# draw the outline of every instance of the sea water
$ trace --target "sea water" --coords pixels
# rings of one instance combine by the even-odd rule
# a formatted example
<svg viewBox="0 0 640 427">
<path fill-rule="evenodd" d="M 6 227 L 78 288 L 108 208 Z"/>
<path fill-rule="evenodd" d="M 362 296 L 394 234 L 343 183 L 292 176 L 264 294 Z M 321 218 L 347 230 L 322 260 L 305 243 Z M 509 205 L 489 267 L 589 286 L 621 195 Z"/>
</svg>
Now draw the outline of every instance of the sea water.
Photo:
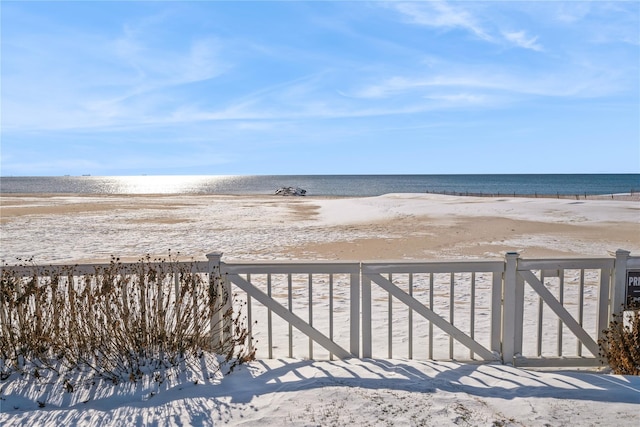
<svg viewBox="0 0 640 427">
<path fill-rule="evenodd" d="M 0 193 L 58 193 L 91 194 L 225 194 L 233 195 L 272 194 L 280 187 L 298 187 L 306 190 L 309 196 L 374 196 L 391 193 L 424 193 L 429 192 L 455 194 L 532 195 L 536 194 L 555 195 L 589 195 L 627 193 L 640 191 L 640 174 L 485 174 L 481 175 L 272 175 L 148 176 L 103 176 L 15 177 L 0 177 Z"/>
</svg>

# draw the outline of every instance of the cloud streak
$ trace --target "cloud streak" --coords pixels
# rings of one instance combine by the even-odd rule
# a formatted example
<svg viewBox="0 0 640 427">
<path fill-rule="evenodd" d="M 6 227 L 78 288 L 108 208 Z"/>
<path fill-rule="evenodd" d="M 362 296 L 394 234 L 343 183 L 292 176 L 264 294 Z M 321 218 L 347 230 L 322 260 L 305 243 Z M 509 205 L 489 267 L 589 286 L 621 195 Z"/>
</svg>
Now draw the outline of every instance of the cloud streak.
<svg viewBox="0 0 640 427">
<path fill-rule="evenodd" d="M 20 129 L 63 129 L 117 126 L 135 122 L 142 125 L 155 121 L 159 112 L 175 109 L 181 101 L 190 97 L 183 87 L 215 79 L 230 70 L 230 63 L 221 60 L 220 42 L 214 37 L 190 37 L 170 48 L 153 40 L 156 33 L 147 25 L 135 30 L 129 25 L 123 25 L 120 34 L 112 38 L 99 34 L 62 33 L 52 37 L 44 31 L 19 35 L 9 47 L 13 61 L 21 64 L 20 69 L 3 73 L 4 86 L 3 101 L 6 113 L 3 119 L 3 128 L 9 131 Z M 49 50 L 42 55 L 31 55 L 42 49 L 43 45 Z M 101 52 L 98 59 L 94 52 Z"/>
<path fill-rule="evenodd" d="M 490 42 L 494 40 L 471 13 L 460 7 L 453 6 L 443 1 L 431 1 L 418 3 L 400 3 L 394 4 L 396 10 L 406 16 L 413 23 L 430 27 L 448 30 L 455 29 L 461 29 L 471 33 L 480 39 Z"/>
<path fill-rule="evenodd" d="M 523 31 L 508 32 L 504 31 L 503 35 L 505 39 L 517 46 L 522 48 L 529 49 L 536 51 L 542 51 L 543 47 L 538 43 L 537 44 L 538 37 L 530 37 Z"/>
<path fill-rule="evenodd" d="M 140 169 L 136 155 L 164 168 L 172 157 L 188 167 L 221 159 L 230 166 L 246 157 L 264 158 L 272 155 L 268 148 L 293 150 L 306 144 L 349 146 L 356 152 L 385 152 L 389 138 L 412 149 L 427 144 L 449 144 L 478 139 L 478 133 L 462 133 L 471 116 L 475 127 L 526 129 L 538 128 L 552 134 L 559 116 L 546 111 L 564 111 L 567 116 L 560 133 L 582 141 L 599 132 L 584 133 L 584 123 L 605 123 L 602 129 L 615 129 L 617 140 L 637 142 L 637 117 L 623 125 L 611 125 L 638 112 L 638 47 L 626 41 L 639 21 L 638 12 L 618 5 L 592 5 L 573 15 L 552 20 L 556 4 L 505 2 L 437 2 L 398 3 L 322 2 L 257 2 L 251 11 L 233 2 L 151 3 L 142 2 L 104 3 L 100 8 L 68 2 L 63 13 L 48 3 L 11 3 L 2 10 L 2 167 L 19 170 L 51 164 L 62 170 L 75 163 L 92 167 L 94 159 Z M 102 151 L 102 147 L 127 147 L 127 162 Z M 526 118 L 517 124 L 503 119 L 514 116 Z M 578 113 L 585 115 L 565 128 Z M 198 162 L 190 163 L 187 156 L 198 156 Z M 526 122 L 536 116 L 536 127 Z M 70 163 L 56 156 L 76 159 Z"/>
<path fill-rule="evenodd" d="M 504 44 L 510 46 L 542 52 L 543 48 L 537 41 L 538 36 L 527 36 L 525 30 L 509 31 L 491 28 L 496 24 L 475 14 L 471 8 L 466 8 L 467 4 L 458 2 L 454 4 L 439 0 L 435 1 L 404 3 L 393 3 L 393 8 L 414 24 L 447 31 L 456 30 L 466 31 L 478 39 L 487 42 L 495 44 Z"/>
</svg>

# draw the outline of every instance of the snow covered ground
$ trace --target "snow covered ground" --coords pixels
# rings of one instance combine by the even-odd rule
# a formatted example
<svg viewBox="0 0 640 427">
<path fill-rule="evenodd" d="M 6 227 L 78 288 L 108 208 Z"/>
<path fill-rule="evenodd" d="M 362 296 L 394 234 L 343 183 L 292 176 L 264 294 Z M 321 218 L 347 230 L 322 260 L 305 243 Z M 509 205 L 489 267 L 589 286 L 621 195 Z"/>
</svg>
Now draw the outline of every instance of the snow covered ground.
<svg viewBox="0 0 640 427">
<path fill-rule="evenodd" d="M 86 196 L 60 195 L 48 197 L 2 195 L 2 239 L 0 258 L 10 263 L 17 257 L 34 257 L 37 263 L 59 263 L 109 259 L 111 254 L 135 260 L 146 254 L 166 256 L 168 250 L 199 259 L 211 251 L 223 251 L 227 259 L 376 259 L 394 256 L 365 248 L 377 248 L 376 243 L 392 240 L 395 249 L 411 244 L 411 238 L 420 238 L 418 250 L 402 252 L 402 257 L 414 259 L 476 257 L 502 258 L 507 250 L 525 250 L 527 256 L 552 253 L 580 256 L 603 256 L 621 247 L 634 253 L 640 252 L 640 205 L 637 201 L 460 197 L 428 194 L 390 194 L 377 197 L 353 198 L 285 198 L 274 196 L 210 196 L 178 195 L 156 196 Z M 301 257 L 295 249 L 324 244 L 332 248 L 337 243 L 348 243 L 350 253 L 306 251 Z M 480 247 L 477 251 L 470 251 L 472 245 Z"/>
<path fill-rule="evenodd" d="M 640 377 L 606 375 L 601 373 L 564 371 L 552 372 L 529 371 L 496 364 L 478 365 L 447 362 L 369 359 L 365 360 L 317 361 L 294 359 L 275 359 L 254 362 L 225 377 L 206 378 L 205 368 L 187 370 L 160 384 L 123 384 L 119 386 L 90 382 L 73 393 L 65 393 L 60 383 L 52 384 L 13 377 L 3 382 L 0 421 L 3 426 L 201 426 L 234 425 L 263 426 L 543 426 L 637 426 L 640 409 Z"/>
<path fill-rule="evenodd" d="M 62 378 L 47 376 L 37 379 L 14 374 L 0 383 L 0 425 L 5 426 L 161 426 L 212 425 L 309 426 L 313 425 L 398 426 L 418 425 L 517 426 L 637 426 L 640 415 L 640 378 L 611 375 L 599 370 L 528 370 L 495 364 L 471 364 L 426 360 L 424 350 L 414 352 L 415 361 L 406 359 L 407 328 L 404 321 L 393 338 L 394 359 L 387 361 L 384 337 L 374 346 L 374 359 L 329 361 L 284 358 L 286 343 L 281 343 L 276 359 L 260 359 L 222 378 L 211 359 L 169 371 L 161 384 L 148 377 L 139 384 L 126 383 L 115 386 L 79 373 L 73 379 L 74 393 L 66 392 Z M 337 249 L 347 247 L 357 255 L 387 255 L 396 246 L 408 247 L 405 258 L 422 259 L 425 253 L 460 257 L 499 254 L 506 246 L 530 252 L 541 246 L 558 253 L 603 256 L 621 246 L 636 255 L 640 252 L 639 202 L 614 200 L 580 201 L 545 199 L 491 199 L 425 195 L 390 195 L 370 198 L 320 199 L 279 199 L 271 197 L 145 196 L 79 197 L 75 196 L 2 198 L 3 213 L 1 258 L 36 256 L 36 262 L 76 262 L 84 260 L 107 260 L 111 254 L 134 258 L 146 253 L 163 254 L 168 249 L 201 259 L 204 253 L 219 249 L 232 259 L 293 259 L 300 254 L 327 254 L 330 260 L 346 256 Z M 596 299 L 597 277 L 587 277 L 585 324 L 589 324 L 590 306 Z M 497 243 L 487 240 L 479 253 L 474 244 L 492 238 L 505 227 L 524 228 Z M 478 275 L 478 306 L 487 306 L 489 279 Z M 546 317 L 544 343 L 556 342 L 557 318 Z M 467 231 L 475 246 L 462 240 L 441 250 L 441 242 L 455 242 L 455 231 L 468 225 Z M 527 294 L 525 310 L 537 310 L 538 296 Z M 336 337 L 348 337 L 348 322 L 336 323 Z M 527 343 L 537 334 L 536 324 L 525 322 Z M 575 299 L 572 276 L 566 280 L 567 301 Z M 448 283 L 445 279 L 435 291 L 447 301 Z M 477 321 L 478 339 L 488 339 L 482 321 Z M 388 331 L 383 319 L 376 319 L 374 330 Z M 448 338 L 436 337 L 435 344 L 447 350 Z M 476 226 L 477 221 L 492 217 L 503 221 Z M 463 310 L 455 316 L 460 325 L 469 324 Z M 417 325 L 414 340 L 424 339 L 424 327 Z M 565 336 L 565 348 L 577 348 L 569 336 Z M 455 304 L 465 305 L 465 292 Z M 316 320 L 317 328 L 324 327 L 321 319 Z M 386 307 L 386 299 L 374 303 Z M 347 308 L 336 306 L 336 313 Z"/>
</svg>

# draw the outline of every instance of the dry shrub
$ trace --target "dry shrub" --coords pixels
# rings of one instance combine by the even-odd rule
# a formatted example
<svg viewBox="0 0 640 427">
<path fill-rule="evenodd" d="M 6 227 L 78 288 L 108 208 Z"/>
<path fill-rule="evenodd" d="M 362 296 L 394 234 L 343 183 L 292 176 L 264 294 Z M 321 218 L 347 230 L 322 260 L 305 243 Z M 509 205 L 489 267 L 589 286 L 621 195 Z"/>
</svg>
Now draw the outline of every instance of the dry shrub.
<svg viewBox="0 0 640 427">
<path fill-rule="evenodd" d="M 640 309 L 636 308 L 627 312 L 626 319 L 624 314 L 615 315 L 613 320 L 604 332 L 603 336 L 598 342 L 600 349 L 600 356 L 604 358 L 612 369 L 614 374 L 623 375 L 640 375 Z"/>
<path fill-rule="evenodd" d="M 107 267 L 96 268 L 94 273 L 78 275 L 75 267 L 56 267 L 40 268 L 30 262 L 10 267 L 3 264 L 0 288 L 0 376 L 5 377 L 28 366 L 37 372 L 45 368 L 59 372 L 86 368 L 117 383 L 123 380 L 135 381 L 145 374 L 202 357 L 205 353 L 217 355 L 220 362 L 231 370 L 237 365 L 254 359 L 255 354 L 237 301 L 225 291 L 222 278 L 217 271 L 209 274 L 193 272 L 193 264 L 162 260 L 152 260 L 148 256 L 137 263 L 123 265 L 115 256 Z M 214 340 L 216 330 L 223 339 Z"/>
</svg>

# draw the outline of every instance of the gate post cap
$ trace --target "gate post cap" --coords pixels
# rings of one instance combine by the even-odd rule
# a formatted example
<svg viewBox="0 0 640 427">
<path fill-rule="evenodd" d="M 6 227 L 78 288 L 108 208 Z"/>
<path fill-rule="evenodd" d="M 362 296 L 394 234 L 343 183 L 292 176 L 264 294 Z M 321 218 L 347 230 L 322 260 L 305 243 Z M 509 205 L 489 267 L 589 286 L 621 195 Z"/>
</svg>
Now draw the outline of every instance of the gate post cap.
<svg viewBox="0 0 640 427">
<path fill-rule="evenodd" d="M 219 260 L 222 257 L 223 253 L 224 252 L 219 251 L 216 251 L 206 254 L 206 257 L 211 261 L 215 260 Z"/>
</svg>

